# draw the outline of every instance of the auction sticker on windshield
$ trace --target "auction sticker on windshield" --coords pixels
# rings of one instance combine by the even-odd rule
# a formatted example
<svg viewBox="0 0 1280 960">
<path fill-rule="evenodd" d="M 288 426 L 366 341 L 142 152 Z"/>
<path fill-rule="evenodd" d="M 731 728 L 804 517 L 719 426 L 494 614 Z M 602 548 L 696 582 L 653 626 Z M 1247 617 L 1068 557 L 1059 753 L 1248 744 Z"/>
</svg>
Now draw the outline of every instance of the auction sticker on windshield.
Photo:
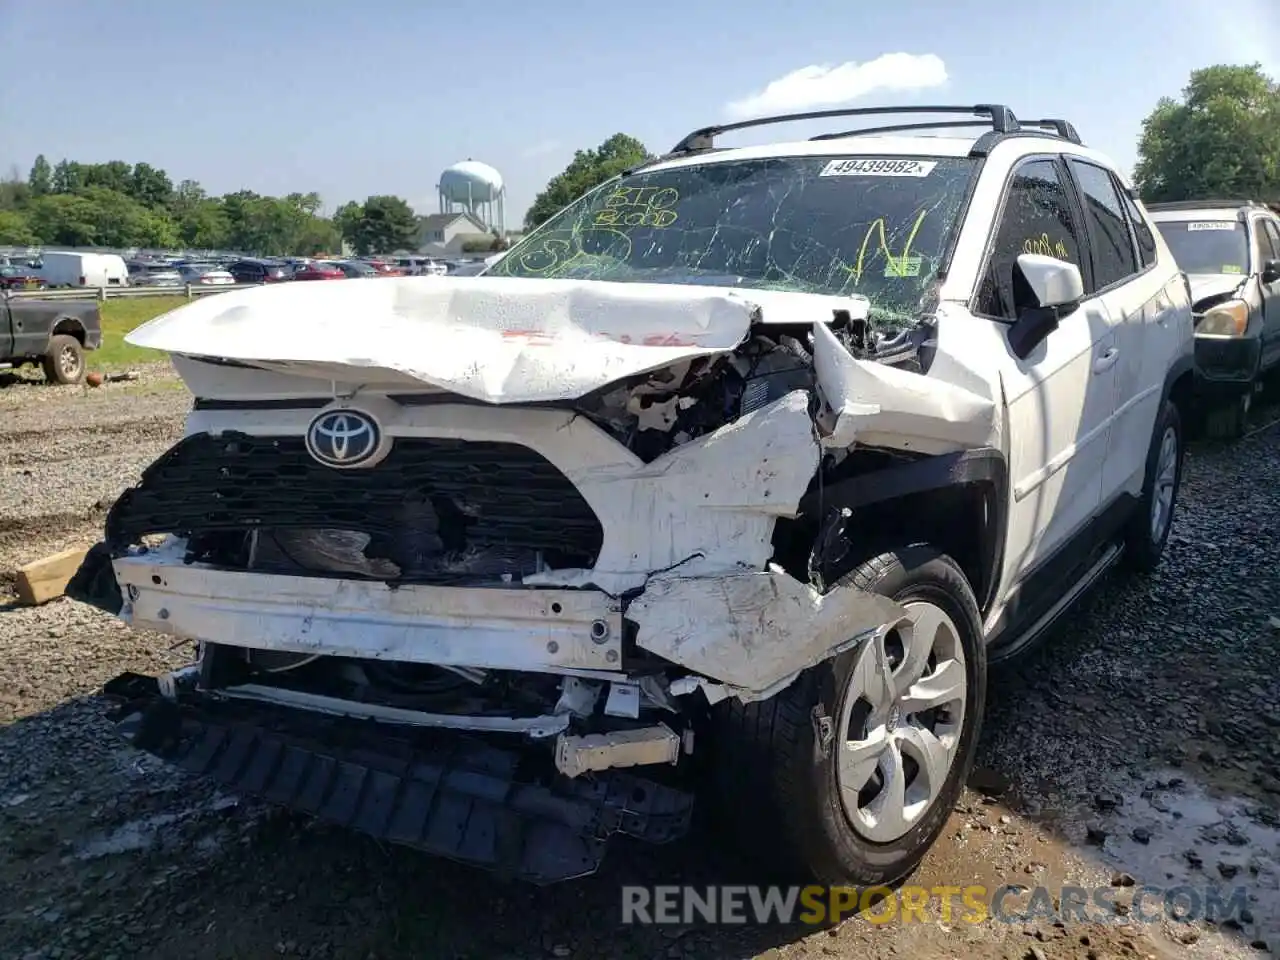
<svg viewBox="0 0 1280 960">
<path fill-rule="evenodd" d="M 1188 223 L 1187 228 L 1190 231 L 1205 231 L 1209 230 L 1218 231 L 1234 231 L 1237 225 L 1235 221 L 1198 221 Z"/>
<path fill-rule="evenodd" d="M 936 165 L 936 161 L 896 158 L 877 159 L 867 158 L 849 158 L 830 161 L 821 172 L 819 176 L 871 176 L 894 177 L 927 177 Z"/>
</svg>

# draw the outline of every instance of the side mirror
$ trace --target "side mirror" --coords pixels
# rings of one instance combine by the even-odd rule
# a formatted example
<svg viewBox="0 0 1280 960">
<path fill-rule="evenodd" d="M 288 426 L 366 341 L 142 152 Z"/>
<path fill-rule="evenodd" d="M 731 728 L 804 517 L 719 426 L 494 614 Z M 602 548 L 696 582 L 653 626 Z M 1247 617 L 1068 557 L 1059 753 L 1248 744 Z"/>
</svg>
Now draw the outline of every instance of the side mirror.
<svg viewBox="0 0 1280 960">
<path fill-rule="evenodd" d="M 1280 260 L 1272 259 L 1264 263 L 1261 275 L 1261 282 L 1265 284 L 1269 284 L 1280 280 Z"/>
<path fill-rule="evenodd" d="M 1010 348 L 1018 359 L 1025 359 L 1058 325 L 1060 319 L 1074 311 L 1084 296 L 1083 279 L 1078 266 L 1056 258 L 1037 254 L 1022 254 L 1017 259 L 1014 269 L 1015 302 L 1026 304 L 1009 332 Z"/>
<path fill-rule="evenodd" d="M 1016 265 L 1035 299 L 1036 305 L 1043 308 L 1056 308 L 1073 307 L 1084 298 L 1083 280 L 1078 266 L 1053 257 L 1036 254 L 1022 254 L 1017 258 Z"/>
</svg>

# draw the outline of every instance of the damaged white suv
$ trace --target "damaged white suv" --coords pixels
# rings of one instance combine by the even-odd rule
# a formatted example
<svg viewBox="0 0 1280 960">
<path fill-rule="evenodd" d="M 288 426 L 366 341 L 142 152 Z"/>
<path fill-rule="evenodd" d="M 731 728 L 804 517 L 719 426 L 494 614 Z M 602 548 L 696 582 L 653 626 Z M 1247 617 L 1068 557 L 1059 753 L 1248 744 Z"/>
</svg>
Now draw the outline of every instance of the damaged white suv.
<svg viewBox="0 0 1280 960">
<path fill-rule="evenodd" d="M 716 149 L 720 127 L 695 132 L 666 157 L 608 182 L 554 216 L 481 277 L 287 284 L 202 299 L 142 326 L 128 341 L 168 352 L 196 399 L 183 438 L 119 499 L 70 592 L 138 626 L 200 641 L 196 664 L 160 679 L 127 675 L 108 685 L 120 728 L 137 746 L 232 787 L 383 838 L 542 883 L 593 872 L 612 833 L 668 842 L 688 831 L 694 793 L 753 850 L 831 883 L 887 883 L 910 873 L 942 829 L 973 759 L 990 661 L 1025 648 L 1118 558 L 1149 571 L 1166 545 L 1183 461 L 1180 412 L 1192 385 L 1192 319 L 1186 283 L 1122 177 L 1060 120 L 1020 124 L 1005 106 L 924 109 L 943 118 L 761 147 Z M 878 109 L 805 115 L 802 119 L 894 113 Z"/>
</svg>

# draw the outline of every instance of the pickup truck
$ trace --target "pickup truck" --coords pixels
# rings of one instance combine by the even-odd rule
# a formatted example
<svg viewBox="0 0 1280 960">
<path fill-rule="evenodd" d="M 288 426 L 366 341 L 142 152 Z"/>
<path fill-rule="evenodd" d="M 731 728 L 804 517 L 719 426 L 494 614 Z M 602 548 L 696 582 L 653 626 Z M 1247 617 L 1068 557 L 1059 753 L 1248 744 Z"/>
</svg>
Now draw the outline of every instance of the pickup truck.
<svg viewBox="0 0 1280 960">
<path fill-rule="evenodd" d="M 84 351 L 99 349 L 102 341 L 101 315 L 98 303 L 91 301 L 48 300 L 12 297 L 4 292 L 0 294 L 0 369 L 9 369 L 36 363 L 40 364 L 48 381 L 57 384 L 73 384 L 83 382 L 86 372 Z"/>
</svg>

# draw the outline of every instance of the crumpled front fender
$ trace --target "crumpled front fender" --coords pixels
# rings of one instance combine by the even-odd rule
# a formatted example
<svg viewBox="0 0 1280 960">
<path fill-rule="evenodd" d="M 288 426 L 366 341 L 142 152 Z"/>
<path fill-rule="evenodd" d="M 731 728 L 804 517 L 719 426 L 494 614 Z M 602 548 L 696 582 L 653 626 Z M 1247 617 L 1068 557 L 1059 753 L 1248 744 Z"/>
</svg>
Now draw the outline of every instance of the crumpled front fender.
<svg viewBox="0 0 1280 960">
<path fill-rule="evenodd" d="M 741 700 L 763 699 L 789 684 L 800 672 L 858 644 L 906 616 L 905 608 L 889 598 L 842 585 L 822 594 L 775 567 L 767 571 L 720 577 L 653 579 L 643 593 L 631 603 L 624 615 L 638 626 L 637 646 L 723 684 Z"/>
</svg>

